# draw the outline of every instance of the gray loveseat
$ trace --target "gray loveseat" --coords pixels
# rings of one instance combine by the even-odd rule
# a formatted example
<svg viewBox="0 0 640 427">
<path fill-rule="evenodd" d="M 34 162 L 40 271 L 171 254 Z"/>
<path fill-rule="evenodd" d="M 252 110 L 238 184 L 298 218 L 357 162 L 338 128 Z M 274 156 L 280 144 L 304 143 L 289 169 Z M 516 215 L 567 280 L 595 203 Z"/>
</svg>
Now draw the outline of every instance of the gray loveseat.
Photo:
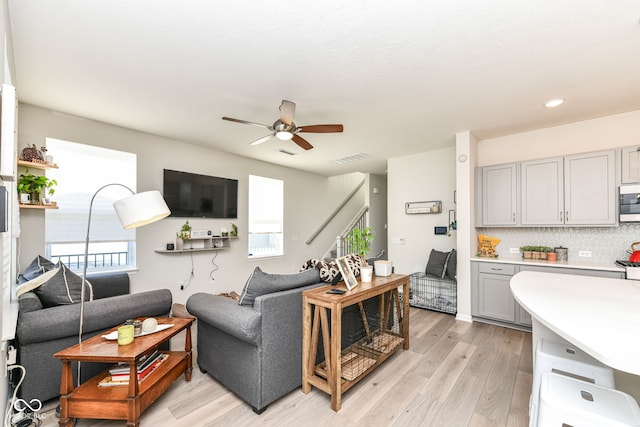
<svg viewBox="0 0 640 427">
<path fill-rule="evenodd" d="M 27 400 L 37 398 L 43 402 L 59 396 L 62 364 L 53 354 L 78 342 L 80 304 L 73 304 L 44 308 L 36 293 L 32 291 L 19 296 L 19 311 L 16 335 L 18 346 L 18 362 L 26 368 L 26 376 L 20 388 L 20 395 Z M 131 318 L 138 317 L 156 317 L 169 315 L 172 303 L 172 296 L 170 291 L 166 289 L 130 294 L 128 273 L 120 272 L 87 277 L 93 288 L 94 300 L 86 302 L 84 306 L 84 339 L 98 334 Z M 97 374 L 106 365 L 93 363 L 83 363 L 82 368 L 82 377 L 83 381 Z M 73 371 L 75 383 L 76 368 Z"/>
<path fill-rule="evenodd" d="M 257 267 L 240 297 L 243 305 L 227 297 L 203 293 L 194 294 L 188 299 L 186 309 L 197 318 L 197 361 L 201 371 L 206 372 L 250 405 L 256 413 L 261 414 L 271 403 L 302 385 L 302 295 L 303 291 L 328 284 L 320 281 L 320 271 L 315 268 L 296 274 L 281 275 L 264 273 Z M 343 330 L 361 329 L 361 316 L 356 306 L 350 306 L 343 312 Z M 367 316 L 377 314 L 377 299 L 365 301 Z M 343 348 L 355 335 L 350 332 L 343 334 Z M 324 358 L 320 340 L 318 352 L 318 362 Z M 250 284 L 258 282 L 258 289 L 251 289 Z"/>
</svg>

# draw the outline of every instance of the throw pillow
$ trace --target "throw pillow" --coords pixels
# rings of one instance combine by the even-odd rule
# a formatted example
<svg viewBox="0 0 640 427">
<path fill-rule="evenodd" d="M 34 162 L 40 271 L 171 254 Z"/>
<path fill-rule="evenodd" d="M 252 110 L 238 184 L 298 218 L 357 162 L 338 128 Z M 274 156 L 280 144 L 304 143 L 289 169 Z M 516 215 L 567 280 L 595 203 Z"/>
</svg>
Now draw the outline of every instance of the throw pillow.
<svg viewBox="0 0 640 427">
<path fill-rule="evenodd" d="M 339 274 L 339 269 L 336 261 L 335 260 L 328 262 L 318 259 L 310 259 L 304 263 L 300 270 L 301 271 L 314 268 L 320 269 L 320 280 L 327 283 L 332 283 L 334 278 Z M 348 263 L 354 274 L 354 276 L 358 276 L 360 274 L 361 260 L 357 254 L 348 254 L 347 259 Z"/>
<path fill-rule="evenodd" d="M 425 273 L 438 277 L 441 279 L 445 277 L 447 263 L 450 253 L 451 252 L 443 252 L 432 249 L 428 261 L 426 268 Z"/>
<path fill-rule="evenodd" d="M 454 280 L 456 280 L 457 270 L 457 253 L 455 249 L 452 249 L 447 264 L 446 271 L 446 275 L 449 279 Z"/>
<path fill-rule="evenodd" d="M 270 293 L 297 288 L 320 282 L 319 270 L 315 268 L 298 273 L 290 274 L 271 274 L 263 272 L 260 267 L 256 267 L 247 281 L 240 297 L 239 304 L 245 306 L 253 306 L 256 297 Z"/>
<path fill-rule="evenodd" d="M 44 307 L 51 307 L 61 305 L 79 303 L 81 298 L 82 282 L 82 278 L 71 271 L 61 262 L 60 266 L 55 273 L 34 290 L 37 295 L 40 299 Z M 88 286 L 85 290 L 85 301 L 93 299 L 93 292 L 90 283 L 87 282 Z"/>
<path fill-rule="evenodd" d="M 38 255 L 26 268 L 23 273 L 19 277 L 17 282 L 21 284 L 32 280 L 43 274 L 56 268 L 56 265 L 49 260 L 45 258 L 40 255 Z"/>
</svg>

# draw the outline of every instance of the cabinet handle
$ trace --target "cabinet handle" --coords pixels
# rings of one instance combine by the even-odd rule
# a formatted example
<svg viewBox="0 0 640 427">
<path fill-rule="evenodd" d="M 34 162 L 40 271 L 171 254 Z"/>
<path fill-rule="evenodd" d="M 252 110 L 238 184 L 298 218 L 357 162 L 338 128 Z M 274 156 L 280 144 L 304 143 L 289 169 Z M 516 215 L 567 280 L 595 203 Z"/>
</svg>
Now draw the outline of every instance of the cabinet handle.
<svg viewBox="0 0 640 427">
<path fill-rule="evenodd" d="M 512 220 L 514 224 L 516 221 L 516 215 L 514 211 L 512 214 Z"/>
<path fill-rule="evenodd" d="M 565 217 L 564 222 L 567 222 L 569 217 L 568 212 L 569 211 L 565 211 Z"/>
<path fill-rule="evenodd" d="M 502 269 L 500 268 L 491 267 L 490 269 L 493 271 L 502 271 Z"/>
</svg>

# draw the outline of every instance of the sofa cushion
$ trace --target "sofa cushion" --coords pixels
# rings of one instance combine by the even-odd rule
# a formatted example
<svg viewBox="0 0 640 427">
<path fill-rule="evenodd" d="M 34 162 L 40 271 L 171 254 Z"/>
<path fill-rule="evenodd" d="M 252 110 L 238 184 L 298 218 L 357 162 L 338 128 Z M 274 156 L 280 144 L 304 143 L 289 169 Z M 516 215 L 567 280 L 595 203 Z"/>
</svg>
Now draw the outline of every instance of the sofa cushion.
<svg viewBox="0 0 640 427">
<path fill-rule="evenodd" d="M 289 289 L 297 288 L 320 282 L 319 270 L 315 268 L 301 272 L 292 274 L 271 274 L 263 272 L 260 267 L 256 267 L 248 279 L 242 292 L 239 301 L 239 305 L 249 306 L 253 306 L 255 298 L 261 295 Z"/>
<path fill-rule="evenodd" d="M 56 268 L 57 266 L 49 260 L 45 258 L 40 255 L 38 255 L 26 268 L 23 273 L 19 277 L 17 282 L 21 284 L 32 280 L 43 274 Z"/>
<path fill-rule="evenodd" d="M 52 270 L 51 275 L 42 275 L 47 279 L 37 285 L 34 289 L 44 307 L 52 307 L 67 304 L 74 304 L 80 302 L 82 286 L 82 278 L 68 269 L 64 264 L 60 263 L 60 267 L 55 270 Z M 85 291 L 85 301 L 93 299 L 91 284 L 87 282 L 88 285 Z M 24 286 L 28 285 L 31 282 L 27 282 Z M 40 280 L 36 279 L 36 283 Z"/>
<path fill-rule="evenodd" d="M 426 268 L 425 273 L 436 276 L 440 278 L 444 278 L 446 273 L 447 262 L 451 252 L 443 252 L 432 249 L 430 254 Z"/>
<path fill-rule="evenodd" d="M 449 279 L 454 280 L 456 280 L 457 268 L 457 253 L 455 249 L 452 249 L 449 256 L 446 268 L 446 275 Z"/>
</svg>

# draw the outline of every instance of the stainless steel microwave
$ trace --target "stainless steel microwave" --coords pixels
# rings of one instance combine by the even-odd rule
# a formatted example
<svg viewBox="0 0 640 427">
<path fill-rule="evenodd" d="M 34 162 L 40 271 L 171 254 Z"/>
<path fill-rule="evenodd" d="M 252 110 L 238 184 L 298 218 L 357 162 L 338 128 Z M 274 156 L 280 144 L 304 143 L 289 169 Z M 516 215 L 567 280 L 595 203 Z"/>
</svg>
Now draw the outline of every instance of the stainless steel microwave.
<svg viewBox="0 0 640 427">
<path fill-rule="evenodd" d="M 621 185 L 619 189 L 619 223 L 640 222 L 640 184 L 632 184 L 628 185 Z"/>
</svg>

